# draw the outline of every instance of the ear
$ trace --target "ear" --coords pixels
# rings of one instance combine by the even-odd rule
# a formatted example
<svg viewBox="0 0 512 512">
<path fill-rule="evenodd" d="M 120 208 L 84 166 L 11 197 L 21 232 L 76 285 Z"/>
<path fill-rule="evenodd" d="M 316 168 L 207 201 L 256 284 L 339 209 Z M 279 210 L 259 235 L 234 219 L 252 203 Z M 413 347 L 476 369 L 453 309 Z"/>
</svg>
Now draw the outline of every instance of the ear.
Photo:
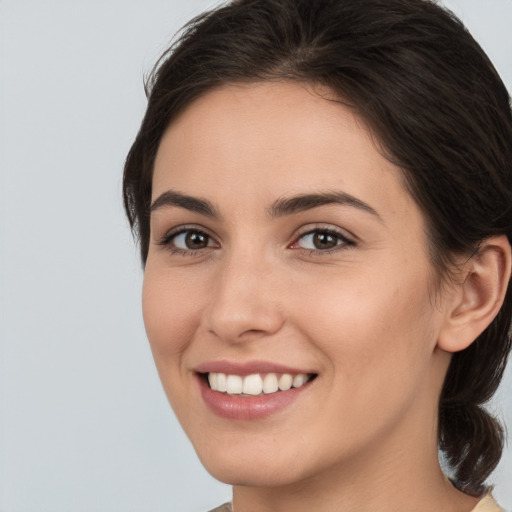
<svg viewBox="0 0 512 512">
<path fill-rule="evenodd" d="M 437 345 L 440 349 L 450 352 L 457 352 L 466 348 L 490 325 L 502 306 L 510 279 L 511 273 L 511 248 L 506 236 L 502 235 L 484 240 L 476 254 L 461 265 L 461 279 L 453 284 L 452 293 L 448 299 L 445 319 L 440 331 Z"/>
</svg>

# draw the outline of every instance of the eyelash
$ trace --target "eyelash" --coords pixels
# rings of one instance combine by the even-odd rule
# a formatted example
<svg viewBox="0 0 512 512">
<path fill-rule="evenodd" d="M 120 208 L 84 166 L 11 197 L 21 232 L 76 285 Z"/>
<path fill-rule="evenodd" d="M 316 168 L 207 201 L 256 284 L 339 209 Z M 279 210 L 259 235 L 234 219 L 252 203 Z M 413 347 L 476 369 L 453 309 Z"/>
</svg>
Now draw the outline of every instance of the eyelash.
<svg viewBox="0 0 512 512">
<path fill-rule="evenodd" d="M 311 256 L 324 256 L 355 246 L 356 242 L 339 231 L 331 228 L 316 227 L 297 235 L 294 241 L 287 247 L 297 250 L 301 250 Z M 208 238 L 208 243 L 215 239 L 202 228 L 195 226 L 181 226 L 165 234 L 158 244 L 167 248 L 173 254 L 192 257 L 197 255 L 201 252 L 210 247 L 210 245 L 200 249 L 184 249 L 174 246 L 173 243 L 178 236 L 188 233 L 190 234 L 194 233 Z M 302 248 L 298 246 L 299 242 L 307 236 L 316 235 L 326 235 L 332 237 L 338 241 L 334 247 L 330 249 L 312 249 Z"/>
</svg>

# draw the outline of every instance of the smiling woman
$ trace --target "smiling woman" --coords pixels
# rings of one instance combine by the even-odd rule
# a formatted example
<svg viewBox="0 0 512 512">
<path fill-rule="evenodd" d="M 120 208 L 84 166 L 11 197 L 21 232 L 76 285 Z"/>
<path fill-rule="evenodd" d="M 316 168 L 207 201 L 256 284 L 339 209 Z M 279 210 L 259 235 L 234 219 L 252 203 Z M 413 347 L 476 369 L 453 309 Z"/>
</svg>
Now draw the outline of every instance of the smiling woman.
<svg viewBox="0 0 512 512">
<path fill-rule="evenodd" d="M 499 510 L 484 485 L 500 458 L 503 440 L 501 425 L 481 407 L 498 387 L 511 344 L 512 120 L 507 91 L 484 53 L 456 18 L 433 3 L 425 0 L 237 0 L 193 20 L 180 40 L 164 56 L 152 75 L 147 113 L 126 162 L 124 184 L 125 203 L 130 222 L 140 237 L 144 274 L 143 309 L 145 325 L 161 381 L 175 413 L 209 473 L 233 486 L 233 503 L 224 507 L 239 512 L 306 510 L 452 511 Z M 439 466 L 438 448 L 444 451 L 451 473 L 447 479 Z"/>
</svg>

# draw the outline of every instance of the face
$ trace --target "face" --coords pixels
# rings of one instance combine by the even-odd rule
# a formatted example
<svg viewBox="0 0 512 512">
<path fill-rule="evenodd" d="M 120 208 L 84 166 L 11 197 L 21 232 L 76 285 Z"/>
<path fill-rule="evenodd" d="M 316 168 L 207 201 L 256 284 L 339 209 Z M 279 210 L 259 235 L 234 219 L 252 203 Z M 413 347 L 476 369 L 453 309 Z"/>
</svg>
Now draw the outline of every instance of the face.
<svg viewBox="0 0 512 512">
<path fill-rule="evenodd" d="M 435 443 L 435 408 L 444 370 L 436 363 L 436 340 L 443 321 L 442 299 L 432 300 L 431 271 L 422 214 L 401 183 L 401 172 L 382 156 L 364 125 L 350 109 L 326 98 L 326 92 L 297 84 L 283 82 L 227 86 L 209 93 L 192 103 L 171 125 L 161 141 L 154 169 L 150 247 L 145 272 L 143 302 L 145 326 L 162 383 L 173 408 L 206 468 L 217 478 L 232 484 L 279 486 L 348 470 L 363 460 L 401 452 L 411 439 L 410 450 L 419 450 L 423 441 Z"/>
</svg>

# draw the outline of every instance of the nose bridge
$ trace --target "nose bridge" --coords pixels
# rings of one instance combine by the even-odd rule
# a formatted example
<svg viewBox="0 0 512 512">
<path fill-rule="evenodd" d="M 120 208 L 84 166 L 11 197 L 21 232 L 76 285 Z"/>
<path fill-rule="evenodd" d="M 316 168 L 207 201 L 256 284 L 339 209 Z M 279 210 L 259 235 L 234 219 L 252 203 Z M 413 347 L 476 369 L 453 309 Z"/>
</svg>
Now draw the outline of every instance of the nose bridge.
<svg viewBox="0 0 512 512">
<path fill-rule="evenodd" d="M 247 245 L 238 249 L 234 249 L 222 256 L 212 284 L 212 292 L 208 306 L 203 316 L 204 325 L 209 332 L 228 342 L 239 342 L 275 333 L 281 326 L 283 322 L 283 316 L 280 310 L 275 284 L 276 273 L 271 262 L 263 255 L 264 251 L 253 250 Z"/>
</svg>

